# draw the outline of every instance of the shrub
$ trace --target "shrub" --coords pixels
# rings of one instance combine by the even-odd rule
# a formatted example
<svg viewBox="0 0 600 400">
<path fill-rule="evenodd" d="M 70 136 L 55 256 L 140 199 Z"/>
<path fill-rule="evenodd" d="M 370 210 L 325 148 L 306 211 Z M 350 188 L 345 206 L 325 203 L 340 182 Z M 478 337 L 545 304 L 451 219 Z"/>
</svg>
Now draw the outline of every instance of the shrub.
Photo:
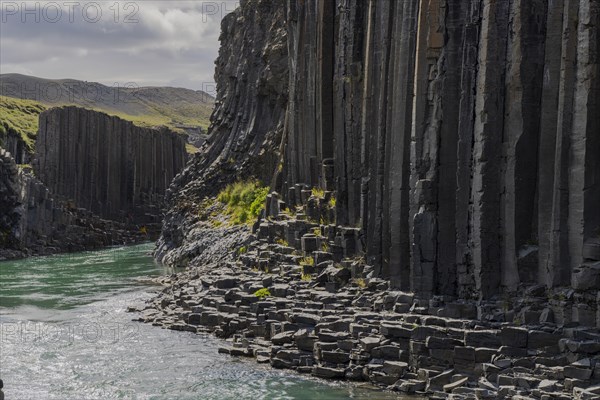
<svg viewBox="0 0 600 400">
<path fill-rule="evenodd" d="M 325 195 L 325 191 L 323 189 L 319 188 L 313 187 L 311 191 L 312 191 L 312 196 L 314 196 L 316 198 L 323 199 Z"/>
<path fill-rule="evenodd" d="M 267 288 L 263 288 L 258 290 L 253 294 L 261 300 L 267 297 L 270 297 L 271 295 L 270 291 Z"/>
<path fill-rule="evenodd" d="M 243 224 L 254 221 L 259 216 L 265 205 L 267 195 L 269 194 L 269 188 L 263 186 L 257 181 L 248 181 L 244 182 L 240 181 L 229 185 L 218 194 L 217 201 L 225 205 L 228 214 L 232 216 L 232 224 Z"/>
</svg>

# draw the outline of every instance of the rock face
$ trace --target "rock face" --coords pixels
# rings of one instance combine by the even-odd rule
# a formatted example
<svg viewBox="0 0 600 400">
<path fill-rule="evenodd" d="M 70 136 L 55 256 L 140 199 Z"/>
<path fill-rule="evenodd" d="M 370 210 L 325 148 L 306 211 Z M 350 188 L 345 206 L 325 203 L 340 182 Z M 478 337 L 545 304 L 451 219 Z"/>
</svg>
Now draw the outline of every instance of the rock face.
<svg viewBox="0 0 600 400">
<path fill-rule="evenodd" d="M 373 0 L 245 1 L 223 22 L 222 47 L 217 67 L 219 97 L 209 141 L 203 152 L 173 185 L 175 203 L 185 198 L 188 204 L 210 192 L 202 189 L 207 173 L 264 177 L 270 167 L 274 172 L 273 187 L 289 207 L 304 202 L 308 188 L 318 187 L 335 193 L 336 224 L 360 229 L 358 245 L 376 276 L 390 281 L 394 288 L 415 292 L 420 299 L 438 295 L 485 300 L 523 285 L 566 286 L 584 290 L 600 288 L 600 96 L 599 30 L 600 5 L 594 0 L 512 0 L 426 0 L 388 1 Z M 186 231 L 173 227 L 173 221 L 186 221 L 190 212 L 176 206 L 165 226 L 161 247 L 165 252 L 185 242 Z M 267 161 L 277 155 L 277 137 L 283 125 L 279 166 Z M 289 94 L 286 100 L 282 75 L 287 75 Z M 289 64 L 282 64 L 286 45 Z M 254 159 L 265 167 L 256 170 Z"/>
<path fill-rule="evenodd" d="M 149 239 L 148 235 L 119 223 L 102 219 L 87 210 L 74 208 L 52 195 L 46 186 L 35 177 L 30 171 L 17 167 L 12 155 L 4 149 L 0 147 L 0 260 L 36 255 L 78 251 L 98 248 L 110 245 L 121 245 L 144 241 Z"/>
<path fill-rule="evenodd" d="M 48 110 L 40 115 L 39 131 L 34 164 L 35 173 L 54 195 L 73 201 L 77 208 L 85 208 L 107 219 L 140 223 L 156 221 L 160 216 L 165 192 L 174 176 L 182 170 L 186 161 L 185 138 L 165 128 L 157 129 L 142 128 L 122 119 L 102 113 L 75 107 L 62 107 Z"/>
<path fill-rule="evenodd" d="M 241 7 L 226 16 L 222 21 L 221 46 L 216 64 L 217 97 L 209 131 L 209 136 L 200 151 L 188 164 L 185 170 L 175 178 L 168 195 L 169 210 L 164 220 L 162 235 L 158 243 L 156 257 L 164 262 L 180 264 L 178 248 L 193 246 L 195 235 L 193 226 L 197 218 L 197 208 L 203 197 L 215 194 L 226 184 L 236 179 L 254 177 L 269 183 L 279 160 L 278 156 L 284 125 L 287 101 L 288 73 L 286 18 L 284 3 L 270 0 L 246 0 L 241 2 Z M 173 256 L 167 257 L 172 250 Z"/>
<path fill-rule="evenodd" d="M 15 160 L 17 164 L 26 164 L 30 162 L 31 155 L 31 151 L 19 134 L 10 127 L 0 125 L 0 146 L 10 153 Z"/>
<path fill-rule="evenodd" d="M 438 294 L 488 298 L 505 289 L 514 290 L 522 283 L 541 283 L 549 286 L 580 285 L 577 274 L 585 274 L 599 262 L 598 247 L 600 224 L 600 132 L 598 40 L 599 4 L 593 1 L 487 1 L 442 0 L 382 1 L 342 0 L 311 2 L 288 2 L 288 33 L 290 48 L 290 96 L 281 189 L 287 201 L 294 204 L 295 185 L 304 184 L 337 191 L 337 224 L 363 227 L 367 262 L 377 266 L 379 276 L 390 279 L 396 287 L 417 292 L 424 297 Z"/>
</svg>

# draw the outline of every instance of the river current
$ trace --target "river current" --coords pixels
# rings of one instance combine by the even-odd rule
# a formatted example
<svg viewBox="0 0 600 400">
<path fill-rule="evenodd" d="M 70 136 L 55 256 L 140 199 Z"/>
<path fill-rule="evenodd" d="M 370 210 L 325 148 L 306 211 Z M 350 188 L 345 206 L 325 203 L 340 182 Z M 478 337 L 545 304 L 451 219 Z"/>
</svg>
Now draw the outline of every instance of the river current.
<svg viewBox="0 0 600 400">
<path fill-rule="evenodd" d="M 115 248 L 92 252 L 41 257 L 0 263 L 0 377 L 4 382 L 5 400 L 34 400 L 57 399 L 63 400 L 122 399 L 266 400 L 285 399 L 327 400 L 350 399 L 399 399 L 398 394 L 379 392 L 343 383 L 336 384 L 262 366 L 249 361 L 218 354 L 219 339 L 185 332 L 177 332 L 131 321 L 133 315 L 125 311 L 129 305 L 140 305 L 159 289 L 151 283 L 150 278 L 170 272 L 154 263 L 150 255 L 152 244 Z"/>
</svg>

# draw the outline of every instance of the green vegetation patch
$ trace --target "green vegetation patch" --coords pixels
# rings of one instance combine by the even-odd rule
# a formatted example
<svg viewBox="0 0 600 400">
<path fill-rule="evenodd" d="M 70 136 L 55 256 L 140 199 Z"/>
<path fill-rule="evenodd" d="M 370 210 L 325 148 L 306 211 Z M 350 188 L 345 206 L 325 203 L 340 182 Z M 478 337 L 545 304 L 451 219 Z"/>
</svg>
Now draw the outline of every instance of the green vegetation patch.
<svg viewBox="0 0 600 400">
<path fill-rule="evenodd" d="M 46 110 L 46 106 L 34 101 L 17 99 L 4 96 L 0 96 L 0 137 L 7 135 L 10 130 L 18 134 L 29 148 L 32 149 L 37 135 L 39 114 Z"/>
<path fill-rule="evenodd" d="M 261 300 L 267 297 L 270 297 L 271 295 L 270 291 L 267 288 L 263 288 L 258 290 L 253 294 Z"/>
<path fill-rule="evenodd" d="M 232 223 L 237 225 L 252 222 L 259 216 L 265 205 L 267 195 L 269 194 L 269 187 L 263 186 L 259 181 L 241 181 L 229 185 L 218 194 L 217 201 L 226 206 L 226 211 L 232 218 Z"/>
</svg>

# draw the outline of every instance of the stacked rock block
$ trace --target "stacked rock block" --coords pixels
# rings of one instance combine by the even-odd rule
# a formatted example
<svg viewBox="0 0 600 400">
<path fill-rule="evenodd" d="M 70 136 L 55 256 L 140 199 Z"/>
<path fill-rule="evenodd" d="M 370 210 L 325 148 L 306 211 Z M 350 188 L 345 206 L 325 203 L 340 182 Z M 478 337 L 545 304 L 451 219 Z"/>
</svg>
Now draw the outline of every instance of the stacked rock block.
<svg viewBox="0 0 600 400">
<path fill-rule="evenodd" d="M 592 0 L 529 1 L 459 0 L 345 0 L 308 2 L 292 0 L 287 4 L 290 88 L 282 167 L 278 188 L 285 198 L 297 183 L 337 190 L 337 224 L 363 228 L 367 261 L 376 266 L 379 276 L 390 280 L 395 287 L 416 292 L 418 296 L 449 295 L 467 298 L 488 298 L 526 284 L 542 284 L 549 287 L 570 286 L 578 290 L 600 289 L 600 89 L 599 36 L 600 4 Z"/>
<path fill-rule="evenodd" d="M 217 265 L 188 268 L 185 272 L 158 279 L 164 286 L 161 294 L 144 306 L 130 309 L 142 313 L 138 320 L 166 328 L 203 334 L 210 332 L 229 341 L 220 351 L 235 356 L 252 357 L 275 368 L 290 369 L 322 378 L 369 382 L 380 387 L 406 394 L 420 394 L 431 399 L 594 399 L 600 397 L 600 337 L 597 330 L 570 324 L 554 324 L 544 313 L 535 311 L 533 304 L 547 301 L 544 287 L 534 288 L 512 304 L 491 301 L 485 305 L 497 313 L 495 318 L 475 320 L 479 311 L 476 303 L 463 301 L 447 303 L 442 299 L 420 300 L 413 294 L 390 289 L 388 281 L 375 278 L 364 280 L 350 279 L 365 273 L 353 271 L 351 267 L 323 261 L 316 264 L 314 274 L 307 279 L 305 266 L 298 262 L 306 256 L 296 248 L 262 239 L 234 262 L 222 261 Z M 261 226 L 260 235 L 267 231 L 276 236 L 281 235 L 280 223 L 271 227 Z M 503 322 L 500 313 L 519 315 L 523 322 Z M 267 289 L 269 293 L 262 297 L 257 294 Z"/>
<path fill-rule="evenodd" d="M 186 161 L 185 138 L 165 128 L 156 129 L 142 128 L 122 119 L 98 112 L 75 107 L 62 107 L 48 110 L 41 114 L 34 166 L 36 175 L 54 194 L 74 202 L 76 207 L 86 209 L 108 219 L 141 223 L 157 221 L 160 216 L 165 193 L 175 175 L 184 168 Z"/>
</svg>

